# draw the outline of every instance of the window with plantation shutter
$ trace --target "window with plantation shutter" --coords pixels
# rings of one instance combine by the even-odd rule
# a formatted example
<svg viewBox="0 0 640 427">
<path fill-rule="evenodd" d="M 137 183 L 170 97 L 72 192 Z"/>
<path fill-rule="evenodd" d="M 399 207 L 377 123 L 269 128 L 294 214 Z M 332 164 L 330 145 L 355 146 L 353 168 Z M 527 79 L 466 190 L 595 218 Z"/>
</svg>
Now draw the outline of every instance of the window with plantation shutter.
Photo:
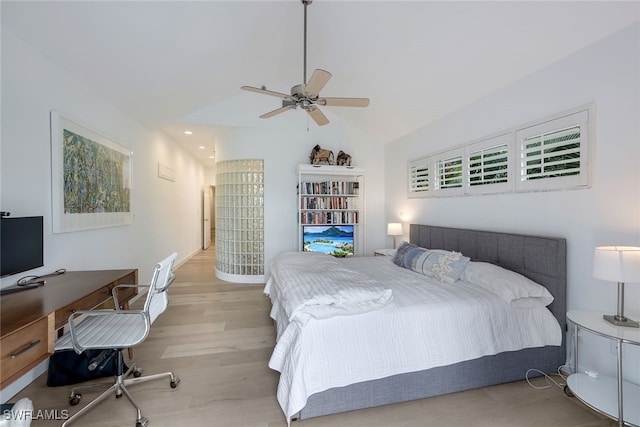
<svg viewBox="0 0 640 427">
<path fill-rule="evenodd" d="M 591 104 L 534 123 L 511 128 L 500 133 L 424 157 L 408 163 L 408 183 L 409 197 L 437 197 L 514 192 L 541 191 L 589 187 L 590 160 L 589 156 L 594 134 L 591 130 L 595 120 L 595 104 Z"/>
<path fill-rule="evenodd" d="M 485 140 L 471 145 L 467 148 L 468 190 L 469 193 L 487 193 L 507 191 L 511 188 L 510 182 L 511 178 L 510 155 L 510 145 L 511 135 L 507 134 Z"/>
<path fill-rule="evenodd" d="M 541 124 L 517 131 L 516 136 L 519 166 L 519 178 L 515 188 L 523 190 L 573 188 L 588 185 L 588 127 L 589 111 L 582 111 L 577 113 L 551 120 Z"/>
<path fill-rule="evenodd" d="M 463 169 L 462 171 L 462 155 L 438 161 L 437 166 L 438 174 L 436 184 L 437 182 L 437 188 L 442 189 L 463 187 L 462 186 L 463 179 L 462 178 Z"/>
<path fill-rule="evenodd" d="M 409 189 L 409 197 L 426 197 L 429 192 L 429 158 L 424 158 L 409 163 L 408 173 Z"/>
<path fill-rule="evenodd" d="M 508 176 L 507 172 L 508 166 L 508 145 L 501 146 L 475 152 L 470 154 L 469 159 L 469 186 L 494 184 L 507 182 Z"/>
<path fill-rule="evenodd" d="M 438 195 L 451 195 L 463 193 L 464 174 L 463 165 L 463 155 L 462 150 L 453 150 L 441 154 L 441 155 L 434 157 L 435 174 L 434 185 L 434 189 Z"/>
<path fill-rule="evenodd" d="M 522 141 L 522 174 L 523 180 L 541 179 L 565 176 L 576 175 L 580 174 L 580 125 L 569 128 L 527 138 Z"/>
</svg>

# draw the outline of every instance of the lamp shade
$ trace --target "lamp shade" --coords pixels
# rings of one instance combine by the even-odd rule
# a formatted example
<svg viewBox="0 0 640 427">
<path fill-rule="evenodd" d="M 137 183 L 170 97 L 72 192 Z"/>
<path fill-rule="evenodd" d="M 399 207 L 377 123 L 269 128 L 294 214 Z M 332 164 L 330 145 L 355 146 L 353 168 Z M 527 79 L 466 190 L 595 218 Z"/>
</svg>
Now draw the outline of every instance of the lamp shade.
<svg viewBox="0 0 640 427">
<path fill-rule="evenodd" d="M 593 273 L 594 277 L 606 280 L 620 282 L 640 282 L 640 247 L 622 246 L 601 246 L 595 248 Z"/>
<path fill-rule="evenodd" d="M 394 236 L 402 235 L 403 233 L 402 224 L 400 223 L 388 223 L 387 228 L 387 235 Z"/>
</svg>

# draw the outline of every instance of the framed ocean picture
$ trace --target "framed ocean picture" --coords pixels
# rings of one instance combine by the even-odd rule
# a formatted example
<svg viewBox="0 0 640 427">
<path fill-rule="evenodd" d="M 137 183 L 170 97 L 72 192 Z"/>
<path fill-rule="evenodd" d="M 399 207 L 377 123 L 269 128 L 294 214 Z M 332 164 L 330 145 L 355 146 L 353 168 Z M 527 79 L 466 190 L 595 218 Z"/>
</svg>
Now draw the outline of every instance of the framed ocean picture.
<svg viewBox="0 0 640 427">
<path fill-rule="evenodd" d="M 132 218 L 131 202 L 132 176 L 132 153 L 130 149 L 100 134 L 65 117 L 53 110 L 51 116 L 52 189 L 52 207 L 53 233 L 60 233 L 131 224 Z"/>
</svg>

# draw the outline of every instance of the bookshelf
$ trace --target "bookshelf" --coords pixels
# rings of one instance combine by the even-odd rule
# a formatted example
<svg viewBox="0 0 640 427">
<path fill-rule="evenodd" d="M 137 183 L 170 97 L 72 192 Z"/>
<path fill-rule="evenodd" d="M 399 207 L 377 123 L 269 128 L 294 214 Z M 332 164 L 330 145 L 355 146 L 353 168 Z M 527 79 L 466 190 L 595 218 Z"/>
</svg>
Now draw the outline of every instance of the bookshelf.
<svg viewBox="0 0 640 427">
<path fill-rule="evenodd" d="M 364 182 L 365 172 L 363 168 L 351 166 L 317 165 L 300 164 L 298 168 L 298 211 L 297 215 L 299 251 L 304 250 L 304 232 L 313 228 L 308 226 L 321 226 L 334 227 L 339 230 L 353 230 L 353 251 L 355 255 L 362 255 L 364 250 Z M 334 229 L 334 233 L 340 233 Z M 314 227 L 319 230 L 322 228 Z"/>
</svg>

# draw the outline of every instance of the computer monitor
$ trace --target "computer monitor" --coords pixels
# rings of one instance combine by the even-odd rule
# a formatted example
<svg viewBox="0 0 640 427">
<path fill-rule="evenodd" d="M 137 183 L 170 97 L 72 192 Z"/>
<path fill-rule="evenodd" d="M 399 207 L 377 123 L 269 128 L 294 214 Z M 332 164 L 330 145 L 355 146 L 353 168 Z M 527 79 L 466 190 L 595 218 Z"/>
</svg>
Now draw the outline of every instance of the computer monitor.
<svg viewBox="0 0 640 427">
<path fill-rule="evenodd" d="M 4 277 L 37 268 L 43 266 L 43 216 L 35 216 L 33 217 L 1 217 L 0 222 L 0 276 Z"/>
</svg>

